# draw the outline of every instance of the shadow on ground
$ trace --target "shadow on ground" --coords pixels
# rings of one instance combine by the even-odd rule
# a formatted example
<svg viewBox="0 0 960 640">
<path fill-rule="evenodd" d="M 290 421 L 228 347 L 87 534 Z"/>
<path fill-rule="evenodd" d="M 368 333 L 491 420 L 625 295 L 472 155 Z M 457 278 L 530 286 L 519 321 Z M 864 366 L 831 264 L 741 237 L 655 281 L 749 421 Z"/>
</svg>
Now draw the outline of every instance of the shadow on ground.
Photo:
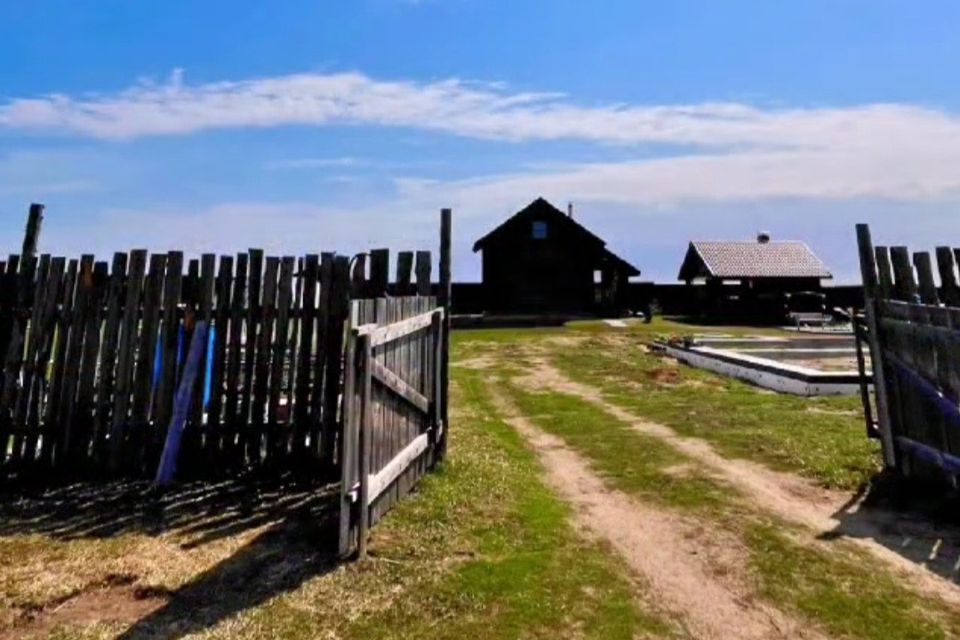
<svg viewBox="0 0 960 640">
<path fill-rule="evenodd" d="M 133 624 L 120 638 L 132 640 L 143 638 L 170 640 L 199 632 L 212 627 L 240 612 L 256 607 L 277 596 L 297 589 L 308 580 L 332 571 L 338 565 L 332 544 L 323 544 L 334 535 L 330 518 L 318 522 L 315 518 L 297 517 L 267 529 L 244 548 L 174 592 L 166 595 L 166 604 Z"/>
<path fill-rule="evenodd" d="M 64 541 L 87 537 L 103 538 L 128 533 L 148 535 L 175 534 L 185 550 L 255 529 L 263 529 L 245 546 L 173 592 L 132 584 L 134 579 L 73 596 L 75 608 L 102 607 L 106 619 L 131 625 L 120 638 L 178 638 L 210 628 L 240 612 L 257 606 L 276 596 L 299 588 L 305 581 L 336 568 L 336 509 L 339 494 L 335 485 L 278 479 L 252 480 L 248 478 L 211 483 L 187 483 L 159 493 L 143 482 L 83 483 L 28 493 L 0 493 L 0 535 L 38 534 Z M 47 629 L 57 622 L 58 612 L 70 611 L 70 602 L 61 602 L 47 611 L 30 612 L 10 637 L 19 637 Z"/>
<path fill-rule="evenodd" d="M 125 533 L 153 535 L 174 532 L 191 538 L 188 548 L 233 535 L 300 513 L 314 513 L 319 515 L 332 508 L 334 485 L 286 478 L 235 478 L 216 482 L 189 482 L 160 491 L 143 481 L 86 482 L 45 489 L 24 489 L 0 491 L 0 535 L 27 534 L 43 534 L 59 539 L 91 537 L 103 538 Z"/>
<path fill-rule="evenodd" d="M 877 476 L 833 516 L 841 523 L 834 531 L 824 534 L 824 538 L 850 537 L 872 539 L 913 563 L 920 565 L 951 581 L 960 583 L 960 493 L 940 482 L 912 480 L 908 481 L 886 472 Z"/>
</svg>

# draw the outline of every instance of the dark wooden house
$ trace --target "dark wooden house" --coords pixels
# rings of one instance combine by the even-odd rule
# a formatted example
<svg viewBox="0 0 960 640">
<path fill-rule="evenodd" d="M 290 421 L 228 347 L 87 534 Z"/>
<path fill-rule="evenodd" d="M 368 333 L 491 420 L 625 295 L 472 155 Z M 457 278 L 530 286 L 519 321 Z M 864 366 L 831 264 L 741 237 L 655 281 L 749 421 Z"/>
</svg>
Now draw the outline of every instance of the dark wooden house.
<svg viewBox="0 0 960 640">
<path fill-rule="evenodd" d="M 797 241 L 771 241 L 768 235 L 760 234 L 755 241 L 694 241 L 689 244 L 678 278 L 690 285 L 701 283 L 705 285 L 699 291 L 699 305 L 704 313 L 721 313 L 729 315 L 779 316 L 783 312 L 788 296 L 808 292 L 821 292 L 823 280 L 832 278 L 830 271 L 805 243 Z"/>
<path fill-rule="evenodd" d="M 564 213 L 541 197 L 474 243 L 473 251 L 482 251 L 482 294 L 486 311 L 494 313 L 533 314 L 611 314 L 625 309 L 628 278 L 640 275 L 639 270 L 607 249 L 605 242 L 574 220 L 572 215 Z"/>
</svg>

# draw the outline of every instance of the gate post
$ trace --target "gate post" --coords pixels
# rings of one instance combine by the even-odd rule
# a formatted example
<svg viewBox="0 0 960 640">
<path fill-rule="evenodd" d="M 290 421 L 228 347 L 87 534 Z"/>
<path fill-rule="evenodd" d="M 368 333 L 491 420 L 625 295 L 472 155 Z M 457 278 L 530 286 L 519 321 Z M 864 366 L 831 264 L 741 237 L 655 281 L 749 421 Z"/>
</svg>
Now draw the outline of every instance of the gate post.
<svg viewBox="0 0 960 640">
<path fill-rule="evenodd" d="M 879 323 L 877 298 L 879 287 L 874 249 L 869 228 L 867 224 L 858 224 L 856 227 L 860 257 L 860 263 L 864 288 L 864 311 L 867 325 L 878 418 L 885 464 L 891 468 L 895 468 L 897 463 L 895 445 L 891 428 L 887 382 L 885 373 L 886 369 L 880 343 L 878 329 Z"/>
<path fill-rule="evenodd" d="M 437 459 L 441 461 L 445 457 L 449 427 L 448 413 L 449 385 L 449 357 L 451 296 L 452 292 L 451 279 L 451 262 L 452 210 L 447 208 L 441 210 L 440 277 L 439 282 L 440 286 L 438 301 L 443 310 L 441 343 L 441 359 L 438 364 L 440 373 L 440 383 L 439 412 L 440 425 L 439 443 Z"/>
</svg>

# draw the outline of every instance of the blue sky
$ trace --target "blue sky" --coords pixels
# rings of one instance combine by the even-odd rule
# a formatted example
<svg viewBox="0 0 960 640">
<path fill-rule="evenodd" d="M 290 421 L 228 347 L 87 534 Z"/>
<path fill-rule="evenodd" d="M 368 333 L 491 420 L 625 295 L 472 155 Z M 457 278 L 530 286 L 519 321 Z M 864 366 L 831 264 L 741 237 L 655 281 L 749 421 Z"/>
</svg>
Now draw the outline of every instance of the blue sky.
<svg viewBox="0 0 960 640">
<path fill-rule="evenodd" d="M 49 206 L 43 249 L 71 254 L 129 248 L 237 251 L 252 245 L 295 253 L 333 249 L 347 252 L 382 244 L 396 249 L 433 247 L 439 207 L 455 208 L 456 277 L 476 280 L 480 262 L 469 252 L 472 241 L 538 195 L 575 207 L 577 217 L 652 279 L 673 281 L 688 239 L 747 239 L 763 228 L 776 238 L 805 239 L 844 282 L 857 279 L 853 223 L 870 221 L 879 240 L 928 247 L 956 239 L 960 192 L 960 40 L 960 4 L 949 1 L 673 1 L 386 0 L 251 2 L 36 2 L 4 2 L 0 10 L 0 236 L 12 250 L 18 245 L 27 203 L 40 200 Z"/>
</svg>

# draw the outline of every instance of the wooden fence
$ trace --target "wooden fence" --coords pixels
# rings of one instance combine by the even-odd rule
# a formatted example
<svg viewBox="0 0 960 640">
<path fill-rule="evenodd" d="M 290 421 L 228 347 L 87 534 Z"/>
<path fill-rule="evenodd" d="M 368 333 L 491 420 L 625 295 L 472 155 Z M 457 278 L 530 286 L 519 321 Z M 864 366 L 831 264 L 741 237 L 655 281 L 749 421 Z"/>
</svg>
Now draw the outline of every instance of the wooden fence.
<svg viewBox="0 0 960 640">
<path fill-rule="evenodd" d="M 259 249 L 232 256 L 207 255 L 186 262 L 181 251 L 150 255 L 142 250 L 115 254 L 110 265 L 88 254 L 74 261 L 48 255 L 12 255 L 0 264 L 0 477 L 15 481 L 31 477 L 154 477 L 186 385 L 185 427 L 177 460 L 179 477 L 212 477 L 255 467 L 339 479 L 342 468 L 359 469 L 354 439 L 343 438 L 345 419 L 378 457 L 394 453 L 386 441 L 399 443 L 413 433 L 440 434 L 436 413 L 446 395 L 449 289 L 449 211 L 443 212 L 439 300 L 431 295 L 431 252 L 400 252 L 397 257 L 397 283 L 387 284 L 388 251 L 380 250 L 350 258 L 330 253 L 301 257 L 267 256 Z M 441 326 L 376 345 L 374 365 L 355 359 L 362 320 L 387 325 L 396 320 L 428 312 L 443 320 Z M 351 406 L 356 394 L 343 386 L 369 373 L 400 389 L 410 408 L 399 408 L 378 389 L 372 397 L 383 415 L 374 436 L 367 435 L 370 422 L 357 422 Z M 418 457 L 416 470 L 379 476 L 377 517 L 416 482 L 428 463 L 440 459 L 443 450 L 432 439 L 428 458 Z M 194 331 L 203 335 L 198 368 L 187 362 Z M 409 412 L 429 404 L 429 420 Z M 440 351 L 417 356 L 428 341 Z M 199 371 L 194 383 L 184 385 L 185 375 Z"/>
<path fill-rule="evenodd" d="M 874 374 L 876 410 L 875 436 L 881 439 L 886 465 L 906 475 L 916 470 L 918 460 L 925 467 L 934 466 L 953 478 L 960 473 L 960 287 L 957 276 L 957 263 L 960 259 L 960 249 L 937 247 L 936 258 L 940 287 L 935 281 L 933 263 L 929 252 L 910 253 L 905 246 L 874 247 L 868 225 L 857 225 L 857 231 L 865 297 L 865 326 Z M 868 416 L 873 415 L 869 397 L 864 395 L 864 407 Z"/>
<path fill-rule="evenodd" d="M 174 407 L 174 395 L 184 373 L 185 353 L 195 326 L 201 322 L 210 330 L 191 400 L 180 460 L 182 474 L 190 476 L 257 464 L 312 465 L 334 471 L 341 370 L 341 345 L 349 292 L 348 258 L 332 254 L 274 257 L 255 249 L 235 257 L 208 255 L 185 263 L 182 252 L 149 255 L 144 250 L 115 254 L 110 265 L 89 255 L 76 260 L 48 256 L 8 259 L 3 279 L 3 312 L 8 328 L 0 338 L 0 353 L 6 354 L 0 379 L 0 461 L 6 474 L 28 474 L 31 470 L 130 476 L 150 475 L 155 469 Z"/>
</svg>

